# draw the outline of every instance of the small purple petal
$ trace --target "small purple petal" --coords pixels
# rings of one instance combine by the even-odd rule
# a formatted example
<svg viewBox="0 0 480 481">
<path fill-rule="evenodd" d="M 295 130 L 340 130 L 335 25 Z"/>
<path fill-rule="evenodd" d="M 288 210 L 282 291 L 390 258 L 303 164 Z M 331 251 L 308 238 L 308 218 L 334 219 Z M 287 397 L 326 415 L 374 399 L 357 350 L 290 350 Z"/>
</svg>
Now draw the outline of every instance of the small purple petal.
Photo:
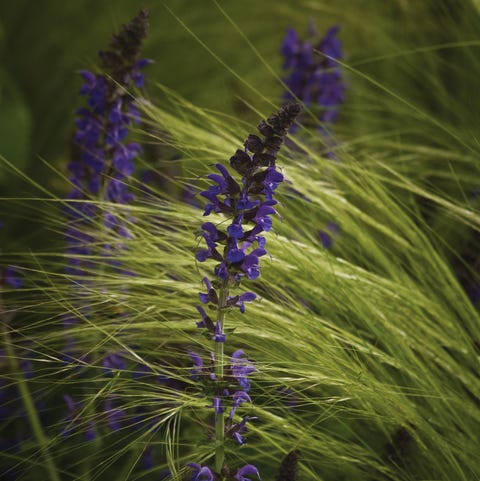
<svg viewBox="0 0 480 481">
<path fill-rule="evenodd" d="M 211 338 L 216 342 L 222 342 L 222 343 L 226 341 L 226 336 L 222 331 L 220 323 L 219 324 L 218 320 L 215 326 L 215 333 L 213 337 Z"/>
<path fill-rule="evenodd" d="M 251 479 L 244 476 L 246 476 L 254 475 L 258 477 L 258 479 L 261 479 L 258 470 L 254 465 L 249 464 L 244 466 L 238 470 L 234 478 L 238 481 L 251 481 Z"/>
</svg>

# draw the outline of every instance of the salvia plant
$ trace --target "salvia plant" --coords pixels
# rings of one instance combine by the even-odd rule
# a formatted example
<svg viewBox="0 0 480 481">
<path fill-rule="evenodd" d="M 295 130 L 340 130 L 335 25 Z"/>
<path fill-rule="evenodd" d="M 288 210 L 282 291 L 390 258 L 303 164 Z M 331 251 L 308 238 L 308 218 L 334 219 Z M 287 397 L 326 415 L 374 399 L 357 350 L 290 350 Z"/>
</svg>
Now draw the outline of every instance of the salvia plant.
<svg viewBox="0 0 480 481">
<path fill-rule="evenodd" d="M 88 299 L 90 289 L 95 289 L 98 276 L 105 275 L 107 270 L 122 276 L 135 275 L 122 267 L 121 256 L 127 248 L 126 244 L 132 237 L 126 221 L 128 212 L 127 208 L 134 198 L 130 184 L 135 168 L 134 162 L 141 150 L 140 144 L 129 139 L 130 128 L 141 121 L 134 93 L 144 86 L 145 80 L 143 70 L 151 61 L 141 57 L 141 49 L 149 27 L 149 11 L 143 8 L 132 21 L 122 27 L 119 33 L 112 36 L 109 49 L 99 52 L 101 70 L 98 74 L 86 69 L 80 72 L 84 83 L 79 92 L 86 100 L 86 106 L 77 110 L 76 129 L 74 137 L 73 159 L 68 163 L 69 179 L 73 187 L 67 198 L 68 204 L 66 211 L 68 222 L 66 237 L 68 243 L 66 274 L 72 281 L 72 301 L 75 309 L 64 316 L 64 325 L 66 329 L 66 344 L 63 354 L 65 362 L 86 361 L 75 345 L 75 338 L 69 332 L 70 328 L 97 315 Z M 110 397 L 103 404 L 105 422 L 112 431 L 119 431 L 126 412 Z M 127 369 L 127 364 L 122 352 L 107 352 L 98 359 L 87 359 L 93 363 L 100 363 L 106 374 Z M 67 424 L 62 431 L 63 436 L 77 431 L 75 417 L 82 407 L 80 402 L 67 393 L 63 396 L 67 409 Z M 95 439 L 97 430 L 94 421 L 90 421 L 83 427 L 85 439 L 89 441 Z M 127 312 L 116 312 L 124 320 Z"/>
<path fill-rule="evenodd" d="M 284 59 L 283 68 L 288 75 L 283 79 L 287 89 L 284 94 L 285 100 L 290 101 L 294 99 L 301 101 L 316 114 L 320 128 L 325 129 L 328 124 L 337 122 L 339 106 L 344 102 L 346 85 L 343 76 L 342 70 L 338 61 L 343 59 L 341 42 L 338 37 L 339 26 L 332 26 L 327 32 L 323 38 L 318 39 L 319 35 L 313 22 L 311 21 L 307 39 L 302 41 L 297 31 L 293 28 L 288 29 L 281 48 L 281 52 Z M 301 121 L 308 122 L 308 116 Z"/>
<path fill-rule="evenodd" d="M 235 471 L 225 462 L 224 445 L 229 438 L 240 445 L 244 444 L 247 423 L 255 419 L 250 416 L 238 416 L 237 411 L 242 404 L 252 402 L 248 393 L 250 389 L 249 376 L 257 370 L 242 349 L 235 350 L 226 362 L 225 345 L 232 328 L 226 325 L 226 312 L 237 307 L 241 313 L 245 313 L 245 303 L 255 300 L 256 294 L 249 291 L 238 294 L 231 291 L 239 288 L 243 279 L 256 280 L 260 275 L 260 257 L 267 255 L 265 233 L 272 229 L 272 217 L 276 212 L 274 195 L 278 186 L 283 180 L 283 174 L 277 169 L 276 162 L 278 151 L 301 109 L 299 104 L 291 103 L 258 125 L 260 136 L 252 134 L 244 141 L 244 149 L 238 149 L 230 159 L 230 166 L 241 179 L 236 179 L 223 164 L 216 164 L 217 173 L 207 175 L 213 184 L 200 193 L 208 201 L 203 215 L 220 214 L 225 218 L 221 223 L 207 222 L 202 224 L 202 234 L 206 247 L 197 251 L 196 258 L 200 263 L 210 259 L 217 263 L 214 269 L 214 278 L 203 277 L 206 291 L 199 294 L 201 305 L 196 307 L 203 319 L 197 323 L 198 328 L 203 329 L 214 343 L 214 350 L 206 363 L 198 353 L 190 353 L 194 366 L 192 375 L 202 381 L 212 398 L 211 406 L 215 414 L 215 460 L 213 468 L 195 463 L 189 465 L 192 469 L 192 481 L 206 480 L 219 481 L 226 479 L 248 481 L 250 476 L 260 477 L 258 468 L 251 464 L 247 464 Z M 214 314 L 207 313 L 202 305 L 206 306 Z"/>
<path fill-rule="evenodd" d="M 127 204 L 132 201 L 133 195 L 130 191 L 128 179 L 134 172 L 134 160 L 141 150 L 138 142 L 126 141 L 130 126 L 140 121 L 140 114 L 133 95 L 133 89 L 143 87 L 144 77 L 142 70 L 151 60 L 140 58 L 142 43 L 148 31 L 148 10 L 142 10 L 129 24 L 125 25 L 120 33 L 113 36 L 109 50 L 99 52 L 103 72 L 98 74 L 86 70 L 80 71 L 84 82 L 79 93 L 87 98 L 87 106 L 78 110 L 76 123 L 77 129 L 74 138 L 76 157 L 67 165 L 71 175 L 69 179 L 73 186 L 68 198 L 73 201 L 69 203 L 68 215 L 72 220 L 66 235 L 69 243 L 69 268 L 66 273 L 83 274 L 82 270 L 77 268 L 77 264 L 81 262 L 76 255 L 86 255 L 90 253 L 89 247 L 95 239 L 95 234 L 90 231 L 95 230 L 99 215 L 103 215 L 103 224 L 105 228 L 116 233 L 118 237 L 129 238 L 130 234 L 127 227 L 116 217 L 114 206 L 118 204 Z M 111 210 L 103 212 L 92 199 L 111 203 Z M 105 255 L 113 247 L 105 244 Z"/>
<path fill-rule="evenodd" d="M 343 60 L 342 44 L 338 36 L 339 26 L 335 25 L 329 28 L 326 34 L 321 38 L 312 20 L 309 26 L 306 40 L 302 41 L 296 29 L 289 27 L 281 47 L 281 53 L 284 60 L 283 69 L 287 76 L 283 79 L 286 88 L 283 97 L 286 102 L 296 99 L 305 105 L 307 113 L 300 118 L 298 124 L 306 128 L 315 127 L 326 147 L 324 155 L 328 158 L 334 159 L 338 158 L 335 154 L 335 141 L 332 135 L 331 125 L 337 121 L 340 107 L 345 100 L 346 85 L 343 72 L 339 62 Z M 338 222 L 330 221 L 318 233 L 318 237 L 323 247 L 330 249 L 333 243 L 333 239 L 339 232 Z M 290 188 L 294 194 L 296 189 Z"/>
</svg>

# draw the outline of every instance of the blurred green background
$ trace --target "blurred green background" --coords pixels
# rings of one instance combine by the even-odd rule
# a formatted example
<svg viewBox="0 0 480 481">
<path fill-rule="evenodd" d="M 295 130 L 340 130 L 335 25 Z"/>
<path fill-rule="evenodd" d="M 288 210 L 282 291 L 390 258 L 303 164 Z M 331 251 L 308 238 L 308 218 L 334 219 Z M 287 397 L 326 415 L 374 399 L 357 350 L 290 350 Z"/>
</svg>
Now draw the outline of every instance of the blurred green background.
<svg viewBox="0 0 480 481">
<path fill-rule="evenodd" d="M 246 82 L 276 102 L 282 91 L 279 83 L 242 36 L 245 35 L 275 72 L 280 72 L 281 61 L 279 50 L 286 28 L 292 25 L 302 33 L 306 30 L 309 18 L 314 18 L 321 31 L 339 22 L 347 61 L 411 101 L 454 122 L 471 123 L 480 121 L 478 109 L 470 108 L 471 119 L 455 119 L 454 106 L 443 103 L 437 94 L 455 92 L 454 98 L 459 102 L 472 101 L 470 86 L 478 82 L 475 72 L 465 68 L 463 85 L 458 84 L 457 70 L 469 63 L 468 55 L 477 56 L 480 48 L 438 50 L 442 61 L 431 65 L 425 64 L 422 53 L 404 55 L 408 51 L 431 45 L 473 40 L 478 30 L 478 14 L 472 2 L 421 2 L 408 0 L 306 1 L 302 0 L 224 1 L 219 4 L 241 30 L 241 35 L 213 1 L 208 0 L 190 1 L 79 0 L 67 2 L 57 0 L 18 1 L 0 3 L 0 153 L 36 178 L 42 171 L 39 156 L 54 164 L 67 155 L 75 108 L 82 104 L 77 95 L 80 81 L 77 70 L 95 65 L 97 51 L 106 47 L 111 34 L 145 5 L 151 10 L 151 32 L 145 47 L 145 54 L 157 62 L 149 69 L 150 91 L 155 95 L 154 83 L 159 82 L 174 89 L 194 103 L 224 112 L 241 114 L 245 110 L 239 97 L 253 102 L 257 100 Z M 3 173 L 0 178 L 6 188 L 11 185 Z M 429 79 L 436 86 L 435 93 L 424 81 Z M 376 57 L 385 55 L 391 58 L 374 61 Z M 347 113 L 354 105 L 346 105 Z M 205 49 L 210 48 L 217 59 Z M 224 61 L 232 71 L 221 65 Z"/>
</svg>

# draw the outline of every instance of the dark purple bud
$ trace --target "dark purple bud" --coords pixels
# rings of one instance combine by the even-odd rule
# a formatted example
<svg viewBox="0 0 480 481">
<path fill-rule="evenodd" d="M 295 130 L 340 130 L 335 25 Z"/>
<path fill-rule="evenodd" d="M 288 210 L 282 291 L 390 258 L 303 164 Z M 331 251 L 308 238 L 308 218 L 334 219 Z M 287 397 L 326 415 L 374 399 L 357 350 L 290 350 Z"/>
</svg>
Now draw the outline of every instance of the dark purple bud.
<svg viewBox="0 0 480 481">
<path fill-rule="evenodd" d="M 240 175 L 246 175 L 252 166 L 252 161 L 249 155 L 242 150 L 237 149 L 235 154 L 230 158 L 230 163 L 231 167 L 237 171 Z"/>
<path fill-rule="evenodd" d="M 253 157 L 253 162 L 257 165 L 266 167 L 275 163 L 275 158 L 273 155 L 266 153 L 255 153 Z"/>
<path fill-rule="evenodd" d="M 241 190 L 241 189 L 239 185 L 233 178 L 234 177 L 229 176 L 227 179 L 228 189 L 228 193 L 229 193 L 231 197 L 236 197 L 240 194 Z"/>
<path fill-rule="evenodd" d="M 262 152 L 265 147 L 264 143 L 262 141 L 258 136 L 251 134 L 250 134 L 246 140 L 244 144 L 246 149 L 251 152 L 255 153 L 259 153 Z M 242 151 L 238 151 L 236 152 L 240 152 Z"/>
<path fill-rule="evenodd" d="M 280 148 L 283 142 L 283 137 L 277 136 L 270 136 L 272 137 L 268 137 L 265 141 L 265 148 L 269 151 L 273 151 L 277 152 Z"/>
<path fill-rule="evenodd" d="M 278 475 L 275 481 L 297 481 L 297 477 L 298 455 L 295 450 L 287 454 L 282 461 L 280 467 Z"/>
<path fill-rule="evenodd" d="M 261 121 L 257 127 L 261 134 L 267 137 L 273 136 L 275 133 L 272 127 L 267 124 L 265 120 L 261 120 Z"/>
</svg>

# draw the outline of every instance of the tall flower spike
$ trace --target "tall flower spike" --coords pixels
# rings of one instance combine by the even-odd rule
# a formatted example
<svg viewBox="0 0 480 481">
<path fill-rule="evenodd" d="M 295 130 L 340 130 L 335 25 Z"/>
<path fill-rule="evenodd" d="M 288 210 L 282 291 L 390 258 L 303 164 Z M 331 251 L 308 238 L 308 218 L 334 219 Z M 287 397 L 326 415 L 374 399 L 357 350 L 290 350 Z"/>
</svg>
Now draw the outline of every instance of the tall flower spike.
<svg viewBox="0 0 480 481">
<path fill-rule="evenodd" d="M 130 126 L 139 121 L 139 112 L 130 93 L 133 87 L 143 85 L 143 75 L 140 70 L 150 61 L 140 58 L 140 48 L 148 30 L 148 10 L 143 10 L 128 24 L 123 26 L 119 34 L 113 35 L 109 50 L 100 52 L 103 67 L 107 73 L 99 75 L 85 69 L 80 73 L 84 81 L 79 93 L 86 98 L 86 106 L 78 110 L 76 122 L 77 131 L 74 136 L 75 149 L 72 160 L 67 166 L 73 188 L 67 197 L 71 201 L 67 210 L 69 222 L 66 232 L 68 259 L 67 273 L 78 276 L 84 276 L 94 269 L 95 264 L 87 258 L 98 253 L 92 251 L 92 246 L 99 243 L 96 235 L 98 220 L 102 222 L 108 233 L 119 239 L 115 246 L 105 242 L 101 255 L 108 259 L 123 249 L 121 239 L 132 238 L 128 228 L 119 218 L 113 207 L 102 214 L 97 204 L 90 202 L 91 197 L 114 204 L 128 204 L 133 198 L 128 187 L 128 180 L 134 170 L 134 160 L 140 151 L 139 143 L 126 141 Z M 109 264 L 118 269 L 119 263 L 110 258 Z"/>
<path fill-rule="evenodd" d="M 288 74 L 284 80 L 288 89 L 283 96 L 287 101 L 297 98 L 306 104 L 312 107 L 316 105 L 320 108 L 319 118 L 320 122 L 336 122 L 338 107 L 344 100 L 345 85 L 342 78 L 342 74 L 339 64 L 335 61 L 341 59 L 343 55 L 340 41 L 337 36 L 339 29 L 338 25 L 331 27 L 320 41 L 316 40 L 318 35 L 313 22 L 310 26 L 309 38 L 305 41 L 301 41 L 295 29 L 289 28 L 280 51 L 285 59 L 283 67 Z"/>
<path fill-rule="evenodd" d="M 108 49 L 99 53 L 102 72 L 98 73 L 87 70 L 80 71 L 83 82 L 79 92 L 85 99 L 85 106 L 77 110 L 76 131 L 73 138 L 74 148 L 71 161 L 67 166 L 70 173 L 71 191 L 68 195 L 69 207 L 66 211 L 68 222 L 65 235 L 67 242 L 67 273 L 77 277 L 71 290 L 81 292 L 78 285 L 93 283 L 87 274 L 99 274 L 98 263 L 89 259 L 102 256 L 105 267 L 123 275 L 133 274 L 123 269 L 118 258 L 126 249 L 125 240 L 133 237 L 119 212 L 126 212 L 125 207 L 116 207 L 129 204 L 134 198 L 129 189 L 130 178 L 135 168 L 134 161 L 141 151 L 140 144 L 127 139 L 133 124 L 140 122 L 140 113 L 132 93 L 133 89 L 142 87 L 144 83 L 143 69 L 151 61 L 141 58 L 141 48 L 148 31 L 148 11 L 144 9 L 130 22 L 122 27 L 119 33 L 113 35 Z M 121 429 L 125 416 L 125 412 L 117 399 L 109 398 L 103 405 L 104 421 L 114 431 Z M 107 375 L 126 368 L 126 361 L 121 352 L 113 352 L 98 360 Z M 77 294 L 74 307 L 81 317 L 90 318 L 95 313 L 87 298 Z M 63 357 L 67 363 L 75 359 L 75 339 L 71 336 L 66 339 Z M 65 328 L 68 329 L 79 320 L 73 314 L 65 317 Z M 102 211 L 100 205 L 108 203 L 106 211 Z"/>
<path fill-rule="evenodd" d="M 207 200 L 204 217 L 213 213 L 226 215 L 228 219 L 225 230 L 212 222 L 203 222 L 201 234 L 207 246 L 196 253 L 197 262 L 204 262 L 211 258 L 217 263 L 214 271 L 216 278 L 211 281 L 207 276 L 203 279 L 207 292 L 199 292 L 199 299 L 201 303 L 216 311 L 216 321 L 211 319 L 201 305 L 196 307 L 203 320 L 197 322 L 197 327 L 207 329 L 215 342 L 215 352 L 212 356 L 213 370 L 208 377 L 203 375 L 207 372 L 200 356 L 190 353 L 194 366 L 190 373 L 192 379 L 198 379 L 206 383 L 213 398 L 210 406 L 215 412 L 215 477 L 232 479 L 229 468 L 225 464 L 225 439 L 233 439 L 240 445 L 245 443 L 246 424 L 252 417 L 244 416 L 240 422 L 235 422 L 236 412 L 242 404 L 251 402 L 249 376 L 257 369 L 241 350 L 234 351 L 228 367 L 224 365 L 224 345 L 226 341 L 224 330 L 225 316 L 228 309 L 236 307 L 244 314 L 245 303 L 255 300 L 256 296 L 252 291 L 233 296 L 229 295 L 231 288 L 238 285 L 246 277 L 252 281 L 260 275 L 260 258 L 267 254 L 265 237 L 259 234 L 270 231 L 273 225 L 271 217 L 276 213 L 274 206 L 278 203 L 273 197 L 278 186 L 283 180 L 283 175 L 276 168 L 276 158 L 282 143 L 301 109 L 297 103 L 290 103 L 258 125 L 259 135 L 250 134 L 244 142 L 244 149 L 238 149 L 230 159 L 230 166 L 242 179 L 236 179 L 224 165 L 219 163 L 215 166 L 218 172 L 208 175 L 211 185 L 200 194 Z M 260 479 L 258 468 L 249 464 L 239 469 L 232 478 L 238 481 L 250 481 L 252 475 Z M 210 479 L 214 476 L 211 470 L 198 464 L 191 464 L 193 471 L 192 480 Z M 229 414 L 226 414 L 226 404 L 230 404 Z M 241 389 L 232 387 L 237 383 Z"/>
</svg>

